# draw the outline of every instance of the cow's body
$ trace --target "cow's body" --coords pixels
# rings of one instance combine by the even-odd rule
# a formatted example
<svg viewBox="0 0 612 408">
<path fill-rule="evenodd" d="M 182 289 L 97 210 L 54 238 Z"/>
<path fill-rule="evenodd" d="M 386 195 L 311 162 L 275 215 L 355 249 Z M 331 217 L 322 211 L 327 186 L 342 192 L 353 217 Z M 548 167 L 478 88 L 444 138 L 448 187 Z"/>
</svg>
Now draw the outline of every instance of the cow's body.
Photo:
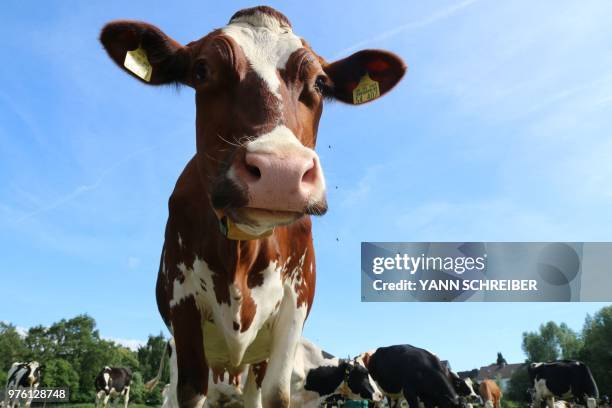
<svg viewBox="0 0 612 408">
<path fill-rule="evenodd" d="M 370 352 L 363 353 L 358 360 L 366 366 L 379 388 L 388 398 L 392 407 L 398 406 L 402 399 L 406 399 L 410 407 L 419 407 L 419 399 L 428 408 L 436 407 L 444 408 L 461 406 L 459 398 L 450 380 L 449 371 L 441 362 L 438 357 L 426 350 L 409 345 L 395 345 L 397 346 L 382 347 Z"/>
<path fill-rule="evenodd" d="M 7 379 L 4 404 L 5 407 L 17 407 L 21 405 L 21 398 L 9 398 L 8 390 L 10 389 L 30 391 L 28 390 L 35 390 L 39 387 L 41 378 L 41 365 L 36 361 L 32 361 L 30 362 L 19 362 L 13 363 L 7 374 Z M 32 398 L 25 399 L 25 406 L 28 407 L 32 404 Z"/>
<path fill-rule="evenodd" d="M 554 408 L 555 398 L 566 400 L 569 399 L 574 399 L 580 404 L 593 408 L 596 406 L 596 401 L 599 397 L 598 389 L 590 370 L 584 363 L 572 360 L 562 360 L 560 361 L 545 363 L 532 363 L 528 368 L 528 372 L 535 391 L 534 403 L 537 408 L 542 401 L 546 401 L 549 408 Z"/>
<path fill-rule="evenodd" d="M 108 24 L 102 31 L 101 41 L 112 59 L 134 76 L 152 84 L 181 83 L 196 90 L 196 153 L 179 177 L 169 202 L 169 212 L 156 289 L 158 308 L 176 343 L 178 405 L 202 407 L 207 392 L 209 372 L 237 374 L 249 365 L 244 405 L 274 407 L 288 407 L 293 355 L 314 297 L 315 285 L 315 264 L 310 215 L 323 215 L 327 209 L 322 168 L 314 149 L 324 96 L 356 104 L 376 98 L 391 89 L 404 76 L 405 64 L 393 54 L 377 50 L 366 50 L 329 64 L 316 54 L 304 40 L 295 35 L 288 18 L 267 6 L 237 11 L 226 26 L 184 47 L 150 24 L 131 21 L 119 21 Z"/>
<path fill-rule="evenodd" d="M 501 401 L 502 393 L 498 385 L 493 380 L 485 379 L 480 383 L 479 388 L 479 392 L 484 404 L 484 408 L 501 408 Z"/>
<path fill-rule="evenodd" d="M 288 375 L 281 367 L 292 354 L 314 296 L 315 267 L 309 219 L 304 219 L 290 226 L 276 228 L 274 236 L 264 241 L 228 241 L 220 235 L 214 214 L 192 206 L 191 195 L 204 196 L 206 192 L 197 181 L 190 178 L 197 175 L 187 166 L 170 201 L 170 218 L 167 225 L 162 264 L 158 280 L 157 296 L 163 318 L 172 330 L 176 342 L 179 379 L 181 370 L 190 372 L 189 382 L 194 382 L 184 393 L 193 391 L 192 398 L 201 399 L 207 387 L 209 369 L 236 375 L 243 371 L 245 365 L 263 365 L 274 356 L 275 366 L 270 375 Z M 252 401 L 258 401 L 258 388 L 251 385 L 249 389 L 256 393 L 249 395 Z M 247 380 L 261 384 L 262 379 L 250 375 Z M 272 338 L 278 339 L 273 350 Z M 201 250 L 211 245 L 210 252 Z M 289 243 L 282 246 L 278 242 Z"/>
<path fill-rule="evenodd" d="M 95 406 L 107 407 L 110 399 L 115 399 L 122 396 L 124 400 L 124 407 L 127 408 L 129 401 L 132 373 L 129 368 L 115 367 L 109 367 L 107 366 L 102 369 L 96 377 L 94 383 L 95 383 L 96 395 Z"/>
</svg>

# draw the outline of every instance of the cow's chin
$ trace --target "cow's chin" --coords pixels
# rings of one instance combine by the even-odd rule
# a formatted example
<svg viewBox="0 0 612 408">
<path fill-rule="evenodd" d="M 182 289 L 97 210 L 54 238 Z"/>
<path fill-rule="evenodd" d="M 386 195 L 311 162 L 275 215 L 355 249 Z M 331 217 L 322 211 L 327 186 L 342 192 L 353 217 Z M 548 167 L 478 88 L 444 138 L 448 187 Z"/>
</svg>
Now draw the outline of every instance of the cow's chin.
<svg viewBox="0 0 612 408">
<path fill-rule="evenodd" d="M 253 235 L 260 235 L 278 226 L 291 224 L 301 218 L 305 214 L 298 212 L 290 211 L 272 210 L 248 207 L 242 207 L 237 209 L 229 209 L 225 212 L 239 228 L 243 231 Z"/>
</svg>

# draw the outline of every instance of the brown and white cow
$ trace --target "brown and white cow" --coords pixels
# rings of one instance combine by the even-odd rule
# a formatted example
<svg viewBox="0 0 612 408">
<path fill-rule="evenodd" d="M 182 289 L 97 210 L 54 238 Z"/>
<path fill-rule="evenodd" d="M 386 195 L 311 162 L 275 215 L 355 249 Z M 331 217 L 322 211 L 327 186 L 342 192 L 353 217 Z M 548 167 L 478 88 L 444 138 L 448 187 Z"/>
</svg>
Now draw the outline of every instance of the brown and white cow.
<svg viewBox="0 0 612 408">
<path fill-rule="evenodd" d="M 501 402 L 502 394 L 501 390 L 495 381 L 489 379 L 485 379 L 480 383 L 479 388 L 479 392 L 484 404 L 484 408 L 501 408 Z"/>
<path fill-rule="evenodd" d="M 143 82 L 153 84 L 183 84 L 194 88 L 196 107 L 196 153 L 181 173 L 169 202 L 169 212 L 156 291 L 159 311 L 176 341 L 178 373 L 177 397 L 181 407 L 202 406 L 207 392 L 209 368 L 237 373 L 248 363 L 252 366 L 246 383 L 247 405 L 254 406 L 261 397 L 265 407 L 288 407 L 293 356 L 314 297 L 315 281 L 315 263 L 309 215 L 323 215 L 327 209 L 323 171 L 314 149 L 324 98 L 336 99 L 349 104 L 360 104 L 383 95 L 397 84 L 407 69 L 400 58 L 386 51 L 364 50 L 336 62 L 328 63 L 316 54 L 305 41 L 294 33 L 288 19 L 276 10 L 263 6 L 238 11 L 226 26 L 186 45 L 179 44 L 153 25 L 134 21 L 114 21 L 105 26 L 101 34 L 101 41 L 109 55 L 118 65 Z"/>
</svg>

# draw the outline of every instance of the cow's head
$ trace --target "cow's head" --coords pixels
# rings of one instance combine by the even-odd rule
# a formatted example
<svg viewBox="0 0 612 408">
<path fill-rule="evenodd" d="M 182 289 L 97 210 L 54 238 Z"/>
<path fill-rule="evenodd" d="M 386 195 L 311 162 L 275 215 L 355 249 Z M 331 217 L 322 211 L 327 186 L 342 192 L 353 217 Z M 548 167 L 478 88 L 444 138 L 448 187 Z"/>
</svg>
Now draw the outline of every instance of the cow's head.
<svg viewBox="0 0 612 408">
<path fill-rule="evenodd" d="M 365 367 L 350 360 L 337 360 L 337 365 L 325 365 L 312 369 L 308 372 L 304 386 L 304 390 L 315 392 L 322 396 L 327 396 L 337 394 L 349 399 L 363 399 L 377 402 L 382 400 L 383 396 L 381 392 Z"/>
<path fill-rule="evenodd" d="M 383 396 L 381 392 L 365 367 L 355 362 L 343 362 L 341 365 L 345 371 L 345 382 L 347 386 L 347 396 L 351 399 L 362 399 L 377 402 L 382 401 Z"/>
<path fill-rule="evenodd" d="M 28 382 L 30 387 L 40 382 L 43 374 L 44 366 L 39 363 L 40 362 L 34 361 L 30 361 L 32 362 L 27 363 L 28 367 Z"/>
<path fill-rule="evenodd" d="M 449 376 L 452 383 L 453 387 L 459 396 L 466 399 L 469 402 L 476 402 L 479 398 L 475 391 L 473 387 L 474 383 L 469 377 L 465 379 L 460 378 L 455 372 L 449 370 Z"/>
<path fill-rule="evenodd" d="M 101 34 L 101 41 L 112 59 L 127 72 L 149 84 L 183 84 L 196 89 L 197 167 L 217 215 L 223 214 L 242 230 L 256 235 L 282 224 L 289 224 L 305 214 L 322 215 L 327 209 L 323 170 L 315 149 L 318 126 L 325 98 L 338 100 L 350 104 L 360 104 L 383 95 L 396 85 L 404 74 L 406 67 L 401 59 L 389 52 L 378 50 L 363 50 L 341 60 L 328 63 L 316 54 L 304 40 L 295 34 L 289 21 L 284 15 L 269 7 L 255 7 L 237 12 L 230 20 L 228 25 L 186 45 L 181 45 L 153 25 L 132 21 L 115 21 L 105 26 Z"/>
</svg>

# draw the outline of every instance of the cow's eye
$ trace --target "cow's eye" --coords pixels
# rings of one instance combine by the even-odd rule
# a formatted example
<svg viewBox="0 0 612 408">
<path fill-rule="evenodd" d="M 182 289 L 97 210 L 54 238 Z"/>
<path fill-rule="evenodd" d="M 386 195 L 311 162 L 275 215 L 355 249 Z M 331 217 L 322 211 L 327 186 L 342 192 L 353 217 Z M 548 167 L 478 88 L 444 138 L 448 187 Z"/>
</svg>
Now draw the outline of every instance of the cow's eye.
<svg viewBox="0 0 612 408">
<path fill-rule="evenodd" d="M 324 95 L 329 88 L 329 86 L 327 82 L 327 78 L 323 75 L 319 75 L 316 79 L 315 82 L 314 87 L 317 92 Z"/>
<path fill-rule="evenodd" d="M 208 68 L 205 62 L 206 61 L 197 61 L 194 67 L 194 77 L 197 83 L 203 83 L 207 80 L 209 75 Z"/>
</svg>

